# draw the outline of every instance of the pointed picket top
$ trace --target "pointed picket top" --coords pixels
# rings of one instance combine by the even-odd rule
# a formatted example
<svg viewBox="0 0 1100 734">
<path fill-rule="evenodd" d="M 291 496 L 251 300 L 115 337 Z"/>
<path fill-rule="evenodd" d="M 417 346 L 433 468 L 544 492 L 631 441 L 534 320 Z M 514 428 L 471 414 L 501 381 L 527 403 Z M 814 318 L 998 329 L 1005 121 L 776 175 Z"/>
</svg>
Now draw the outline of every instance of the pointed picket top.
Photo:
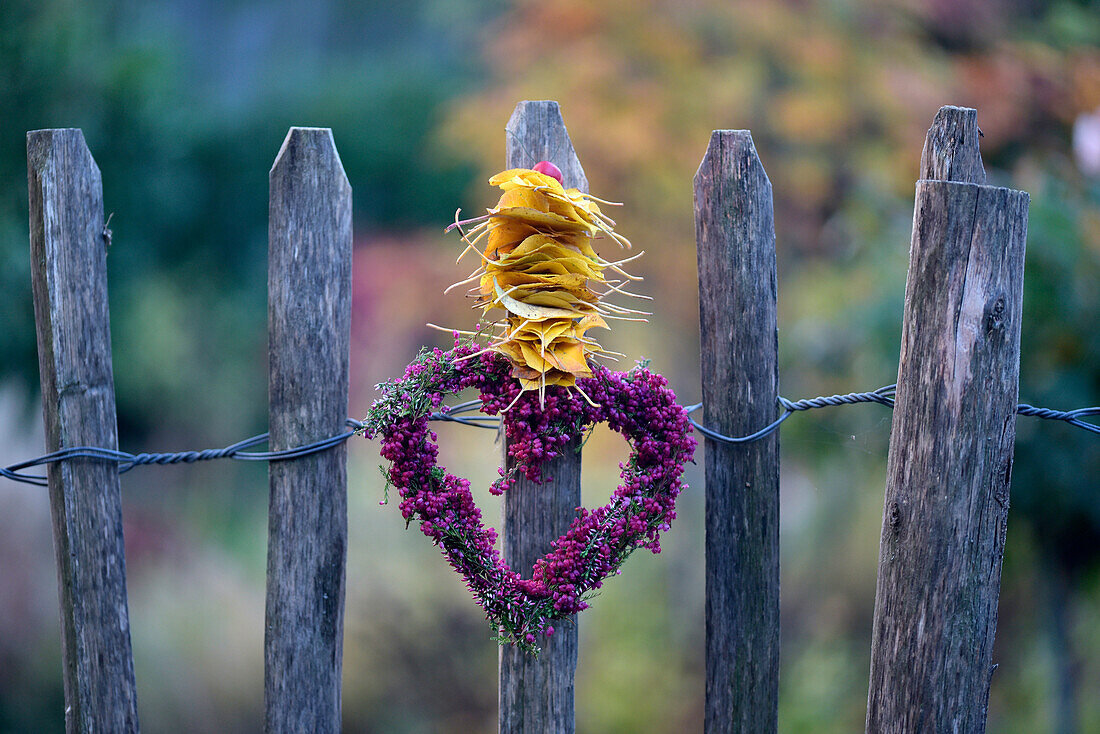
<svg viewBox="0 0 1100 734">
<path fill-rule="evenodd" d="M 770 184 L 769 180 L 757 153 L 750 130 L 741 130 L 727 129 L 713 131 L 707 149 L 695 175 L 695 181 L 713 171 L 716 165 L 725 160 L 732 160 L 733 156 L 744 161 L 741 170 L 750 171 L 753 175 L 760 176 Z"/>
<path fill-rule="evenodd" d="M 986 174 L 981 160 L 976 109 L 944 105 L 939 109 L 927 134 L 921 158 L 919 179 L 924 180 L 939 180 L 986 184 Z"/>
<path fill-rule="evenodd" d="M 697 199 L 696 210 L 710 206 L 713 199 L 716 206 L 728 206 L 738 202 L 744 205 L 756 204 L 753 197 L 759 195 L 769 209 L 772 196 L 772 185 L 758 156 L 750 130 L 714 130 L 706 151 L 694 177 L 693 184 Z M 734 197 L 721 198 L 723 189 L 730 184 L 742 192 L 751 192 L 751 196 L 741 195 Z M 709 224 L 713 217 L 697 217 L 697 227 Z M 752 220 L 746 217 L 739 220 L 746 223 Z M 763 226 L 773 226 L 770 219 Z M 720 197 L 722 203 L 716 203 Z"/>
<path fill-rule="evenodd" d="M 527 100 L 517 104 L 506 127 L 506 158 L 508 167 L 513 168 L 521 167 L 528 168 L 543 160 L 552 162 L 563 172 L 563 186 L 588 192 L 588 181 L 570 140 L 558 102 L 552 100 L 532 101 Z"/>
<path fill-rule="evenodd" d="M 68 166 L 80 171 L 83 178 L 87 179 L 89 183 L 101 184 L 100 170 L 87 146 L 81 129 L 76 128 L 29 130 L 27 137 L 28 168 L 40 179 L 46 166 L 50 164 Z"/>
<path fill-rule="evenodd" d="M 270 170 L 272 182 L 278 177 L 292 176 L 299 166 L 306 164 L 310 165 L 309 172 L 329 172 L 341 188 L 351 189 L 334 141 L 331 128 L 305 127 L 290 127 Z M 317 177 L 316 182 L 322 181 Z"/>
</svg>

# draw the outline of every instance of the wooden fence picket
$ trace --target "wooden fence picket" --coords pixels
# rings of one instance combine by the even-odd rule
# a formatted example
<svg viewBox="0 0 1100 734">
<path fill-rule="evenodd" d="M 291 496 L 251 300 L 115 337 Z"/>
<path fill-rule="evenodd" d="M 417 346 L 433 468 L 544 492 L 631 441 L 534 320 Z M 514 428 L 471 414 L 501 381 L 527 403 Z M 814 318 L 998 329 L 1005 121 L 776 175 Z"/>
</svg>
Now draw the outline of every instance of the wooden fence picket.
<svg viewBox="0 0 1100 734">
<path fill-rule="evenodd" d="M 694 182 L 700 310 L 702 387 L 705 425 L 727 436 L 749 435 L 777 418 L 778 373 L 777 352 L 777 283 L 772 189 L 748 130 L 715 130 Z M 754 442 L 734 446 L 705 440 L 706 522 L 706 669 L 705 732 L 766 733 L 777 729 L 779 656 L 779 432 Z"/>
<path fill-rule="evenodd" d="M 501 647 L 499 659 L 499 731 L 503 734 L 540 733 L 571 734 L 575 729 L 574 700 L 574 679 L 578 655 L 578 629 L 575 615 L 567 622 L 555 624 L 555 634 L 543 640 L 541 653 L 536 657 L 514 646 Z M 504 495 L 503 551 L 506 564 L 528 577 L 536 561 L 551 550 L 551 543 L 568 529 L 581 503 L 581 457 L 579 440 L 574 440 L 560 455 L 547 463 L 541 472 L 548 480 L 540 486 L 521 476 Z M 564 186 L 588 191 L 588 182 L 569 138 L 558 103 L 553 101 L 521 101 L 515 108 L 506 128 L 506 168 L 531 167 L 541 160 L 551 161 L 562 170 Z"/>
<path fill-rule="evenodd" d="M 1004 550 L 1017 402 L 1024 255 L 1029 197 L 1026 193 L 984 185 L 974 109 L 942 108 L 929 131 L 921 167 L 922 176 L 937 175 L 917 182 L 898 381 L 889 453 L 874 620 L 866 731 L 871 732 L 981 732 L 985 730 L 1002 560 Z"/>
<path fill-rule="evenodd" d="M 117 450 L 117 425 L 110 338 L 101 175 L 79 128 L 30 131 L 27 138 L 32 286 L 37 333 L 47 451 L 86 445 Z M 126 572 L 119 475 L 115 463 L 85 457 L 48 465 L 47 469 L 61 612 L 63 676 L 66 706 L 66 732 L 135 732 L 139 730 L 126 585 Z"/>
<path fill-rule="evenodd" d="M 270 172 L 269 254 L 270 449 L 279 450 L 310 443 L 343 432 L 348 411 L 351 294 L 352 192 L 329 129 L 291 127 Z M 341 685 L 347 527 L 346 445 L 341 444 L 320 453 L 270 464 L 270 494 L 265 643 L 265 732 L 339 732 L 341 728 Z"/>
<path fill-rule="evenodd" d="M 554 634 L 543 640 L 541 652 L 537 658 L 514 646 L 500 647 L 498 709 L 499 731 L 503 734 L 547 732 L 572 733 L 575 726 L 573 707 L 573 677 L 576 670 L 577 640 L 576 616 L 569 621 L 554 625 Z M 521 475 L 514 486 L 504 494 L 504 558 L 507 565 L 528 577 L 536 561 L 550 551 L 550 542 L 567 531 L 581 503 L 581 444 L 575 440 L 541 470 L 548 481 L 537 485 Z M 588 191 L 588 182 L 565 128 L 557 101 L 520 101 L 508 121 L 506 132 L 506 168 L 529 168 L 540 161 L 549 161 L 561 169 L 563 185 Z"/>
</svg>

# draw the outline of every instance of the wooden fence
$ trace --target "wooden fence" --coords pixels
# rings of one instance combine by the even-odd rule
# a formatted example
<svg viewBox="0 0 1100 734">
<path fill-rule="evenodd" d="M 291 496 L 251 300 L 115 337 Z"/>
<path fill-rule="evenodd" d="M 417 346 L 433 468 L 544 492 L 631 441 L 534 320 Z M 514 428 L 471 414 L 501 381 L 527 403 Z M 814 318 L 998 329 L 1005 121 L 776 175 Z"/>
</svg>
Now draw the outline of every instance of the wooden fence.
<svg viewBox="0 0 1100 734">
<path fill-rule="evenodd" d="M 984 732 L 1013 451 L 1028 194 L 985 185 L 974 110 L 944 106 L 936 116 L 921 155 L 881 539 L 866 727 L 868 732 Z M 273 450 L 339 434 L 347 417 L 352 196 L 329 129 L 291 128 L 270 172 L 269 253 L 270 428 Z M 34 131 L 28 134 L 31 259 L 48 451 L 83 445 L 117 447 L 107 299 L 101 177 L 79 129 Z M 700 290 L 701 362 L 706 424 L 728 435 L 747 435 L 776 418 L 778 393 L 775 241 L 771 186 L 748 131 L 715 131 L 694 181 Z M 706 733 L 777 731 L 779 663 L 779 434 L 743 445 L 706 442 Z M 303 458 L 271 464 L 265 640 L 265 731 L 339 731 L 347 531 L 345 447 Z M 119 478 L 113 464 L 77 458 L 48 466 L 61 605 L 66 723 L 69 732 L 127 732 L 139 730 L 128 617 Z M 577 626 L 563 623 L 538 659 L 506 647 L 500 650 L 500 732 L 573 732 Z M 550 485 L 505 496 L 503 546 L 509 564 L 526 569 L 568 525 L 580 500 L 580 451 L 557 458 Z M 556 102 L 520 102 L 507 126 L 507 166 L 527 166 L 546 158 L 562 168 L 566 185 L 588 186 Z"/>
</svg>

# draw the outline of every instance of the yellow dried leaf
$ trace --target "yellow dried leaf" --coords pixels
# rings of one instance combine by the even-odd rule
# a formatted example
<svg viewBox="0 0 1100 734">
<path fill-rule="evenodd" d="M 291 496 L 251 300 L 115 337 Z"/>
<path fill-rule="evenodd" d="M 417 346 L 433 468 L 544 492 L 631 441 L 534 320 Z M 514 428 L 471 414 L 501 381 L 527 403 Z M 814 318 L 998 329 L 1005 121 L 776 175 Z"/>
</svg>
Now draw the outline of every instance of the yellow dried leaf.
<svg viewBox="0 0 1100 734">
<path fill-rule="evenodd" d="M 523 338 L 530 335 L 544 344 L 548 344 L 556 338 L 572 329 L 574 321 L 565 319 L 556 319 L 539 322 L 529 322 L 521 328 L 519 324 L 510 324 L 511 332 L 517 333 L 517 338 Z"/>
<path fill-rule="evenodd" d="M 586 279 L 580 274 L 546 275 L 502 271 L 486 273 L 480 280 L 480 294 L 487 297 L 494 293 L 493 285 L 494 279 L 511 296 L 517 300 L 524 301 L 526 296 L 532 293 L 554 290 L 564 290 L 580 294 L 587 291 Z"/>
<path fill-rule="evenodd" d="M 582 318 L 575 328 L 578 336 L 583 336 L 588 329 L 595 328 L 601 328 L 608 329 L 610 328 L 604 319 L 598 314 L 590 314 Z"/>
<path fill-rule="evenodd" d="M 532 189 L 518 188 L 506 192 L 500 197 L 495 211 L 509 210 L 515 208 L 527 208 L 543 212 L 550 212 L 550 202 L 546 196 Z"/>
<path fill-rule="evenodd" d="M 508 311 L 526 319 L 538 320 L 549 318 L 564 317 L 571 318 L 577 314 L 573 311 L 566 310 L 559 308 L 553 308 L 531 305 L 513 299 L 502 290 L 499 284 L 494 282 L 495 300 Z"/>
<path fill-rule="evenodd" d="M 515 221 L 527 224 L 537 228 L 545 228 L 551 231 L 572 232 L 584 231 L 593 234 L 598 230 L 596 226 L 563 217 L 557 214 L 529 207 L 509 207 L 491 210 L 492 219 L 510 218 Z"/>
<path fill-rule="evenodd" d="M 496 259 L 496 253 L 508 250 L 538 231 L 531 225 L 518 220 L 506 217 L 494 217 L 491 221 L 485 251 L 485 256 L 490 259 Z"/>
<path fill-rule="evenodd" d="M 489 179 L 489 184 L 500 188 L 506 191 L 519 187 L 546 187 L 561 193 L 564 195 L 565 191 L 561 183 L 554 178 L 530 169 L 518 168 L 506 170 L 493 176 Z"/>
<path fill-rule="evenodd" d="M 534 391 L 538 390 L 542 387 L 557 386 L 572 387 L 576 384 L 574 375 L 555 370 L 551 370 L 544 375 L 541 379 L 520 379 L 522 389 Z"/>
<path fill-rule="evenodd" d="M 559 339 L 555 341 L 550 351 L 553 355 L 559 368 L 564 371 L 583 376 L 591 376 L 581 343 L 568 340 Z"/>
<path fill-rule="evenodd" d="M 524 298 L 523 303 L 531 305 L 563 309 L 583 308 L 586 303 L 585 297 L 568 291 L 553 290 L 549 291 L 532 292 Z M 581 314 L 573 314 L 579 316 Z"/>
<path fill-rule="evenodd" d="M 525 341 L 517 341 L 516 343 L 520 348 L 524 363 L 529 367 L 541 372 L 545 372 L 558 366 L 556 361 L 550 352 L 540 349 Z"/>
</svg>

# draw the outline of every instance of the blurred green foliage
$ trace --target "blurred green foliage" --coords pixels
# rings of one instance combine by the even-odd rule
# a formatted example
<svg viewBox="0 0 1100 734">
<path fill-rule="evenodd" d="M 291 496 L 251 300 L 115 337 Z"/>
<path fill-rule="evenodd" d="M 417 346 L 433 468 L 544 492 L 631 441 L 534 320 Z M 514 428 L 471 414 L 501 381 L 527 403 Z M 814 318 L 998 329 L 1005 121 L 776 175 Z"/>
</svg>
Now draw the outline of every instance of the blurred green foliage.
<svg viewBox="0 0 1100 734">
<path fill-rule="evenodd" d="M 1100 332 L 1097 328 L 1100 297 L 1100 182 L 1082 180 L 1064 162 L 1037 172 L 1028 183 L 1032 195 L 1026 268 L 1020 397 L 1041 405 L 1075 407 L 1100 404 Z M 1100 505 L 1097 501 L 1100 453 L 1094 436 L 1062 426 L 1020 421 L 1012 491 L 1015 506 L 1033 527 L 1042 550 L 1073 576 L 1093 570 L 1100 559 Z"/>
<path fill-rule="evenodd" d="M 27 258 L 24 130 L 80 126 L 101 168 L 115 242 L 108 258 L 116 377 L 123 445 L 218 446 L 264 426 L 266 174 L 288 125 L 330 125 L 354 191 L 357 241 L 353 413 L 370 401 L 369 384 L 393 375 L 431 335 L 424 321 L 468 327 L 473 317 L 439 290 L 465 273 L 449 264 L 456 243 L 428 231 L 494 199 L 483 179 L 501 167 L 504 123 L 518 99 L 558 99 L 595 194 L 624 202 L 618 227 L 648 254 L 637 264 L 657 311 L 649 327 L 619 327 L 601 342 L 634 358 L 650 356 L 687 403 L 698 394 L 696 279 L 690 181 L 713 128 L 749 128 L 774 187 L 780 275 L 781 387 L 790 398 L 877 387 L 895 380 L 913 191 L 924 132 L 940 104 L 976 106 L 990 182 L 1031 192 L 1020 399 L 1061 409 L 1100 403 L 1100 181 L 1081 172 L 1070 155 L 1073 120 L 1100 106 L 1100 4 L 1083 0 L 822 0 L 813 2 L 684 0 L 417 0 L 408 3 L 175 0 L 159 3 L 6 0 L 0 4 L 0 218 L 0 381 L 18 381 L 31 401 L 37 377 Z M 127 536 L 139 698 L 146 731 L 258 729 L 265 511 L 262 470 L 216 467 L 127 477 Z M 798 416 L 783 424 L 783 611 L 782 730 L 820 733 L 857 730 L 863 717 L 889 415 L 881 406 L 856 406 Z M 1021 419 L 1018 432 L 990 724 L 999 733 L 1100 730 L 1100 706 L 1085 693 L 1100 687 L 1100 452 L 1095 437 L 1057 424 Z M 416 532 L 406 533 L 394 507 L 380 508 L 373 446 L 352 463 L 345 709 L 347 731 L 492 731 L 495 652 L 463 587 Z M 583 730 L 603 733 L 698 730 L 702 695 L 702 501 L 697 471 L 661 557 L 636 557 L 583 617 L 577 708 Z M 0 623 L 0 641 L 27 633 L 24 647 L 0 645 L 0 732 L 57 730 L 61 719 L 55 631 L 24 611 Z M 483 436 L 447 429 L 443 461 L 482 486 L 494 475 L 496 451 Z M 597 435 L 586 449 L 585 502 L 598 502 L 614 482 L 622 447 Z M 48 598 L 54 580 L 41 565 L 16 577 L 45 585 L 25 595 Z"/>
<path fill-rule="evenodd" d="M 447 223 L 471 173 L 463 154 L 441 150 L 432 140 L 443 106 L 477 79 L 482 62 L 468 51 L 482 2 L 338 3 L 263 8 L 249 3 L 174 2 L 155 4 L 124 0 L 92 5 L 64 0 L 9 0 L 0 5 L 0 99 L 5 133 L 0 145 L 0 256 L 0 288 L 9 295 L 0 306 L 0 340 L 6 347 L 0 378 L 15 376 L 29 388 L 38 386 L 26 250 L 25 129 L 80 126 L 103 174 L 105 206 L 115 238 L 109 261 L 120 422 L 124 436 L 144 435 L 170 419 L 184 434 L 230 419 L 225 438 L 264 422 L 264 387 L 254 368 L 265 346 L 265 269 L 256 266 L 266 258 L 267 172 L 289 125 L 332 126 L 344 165 L 354 189 L 358 232 Z M 232 419 L 219 408 L 229 401 L 244 405 Z M 448 22 L 436 12 L 443 6 L 452 17 Z"/>
</svg>

